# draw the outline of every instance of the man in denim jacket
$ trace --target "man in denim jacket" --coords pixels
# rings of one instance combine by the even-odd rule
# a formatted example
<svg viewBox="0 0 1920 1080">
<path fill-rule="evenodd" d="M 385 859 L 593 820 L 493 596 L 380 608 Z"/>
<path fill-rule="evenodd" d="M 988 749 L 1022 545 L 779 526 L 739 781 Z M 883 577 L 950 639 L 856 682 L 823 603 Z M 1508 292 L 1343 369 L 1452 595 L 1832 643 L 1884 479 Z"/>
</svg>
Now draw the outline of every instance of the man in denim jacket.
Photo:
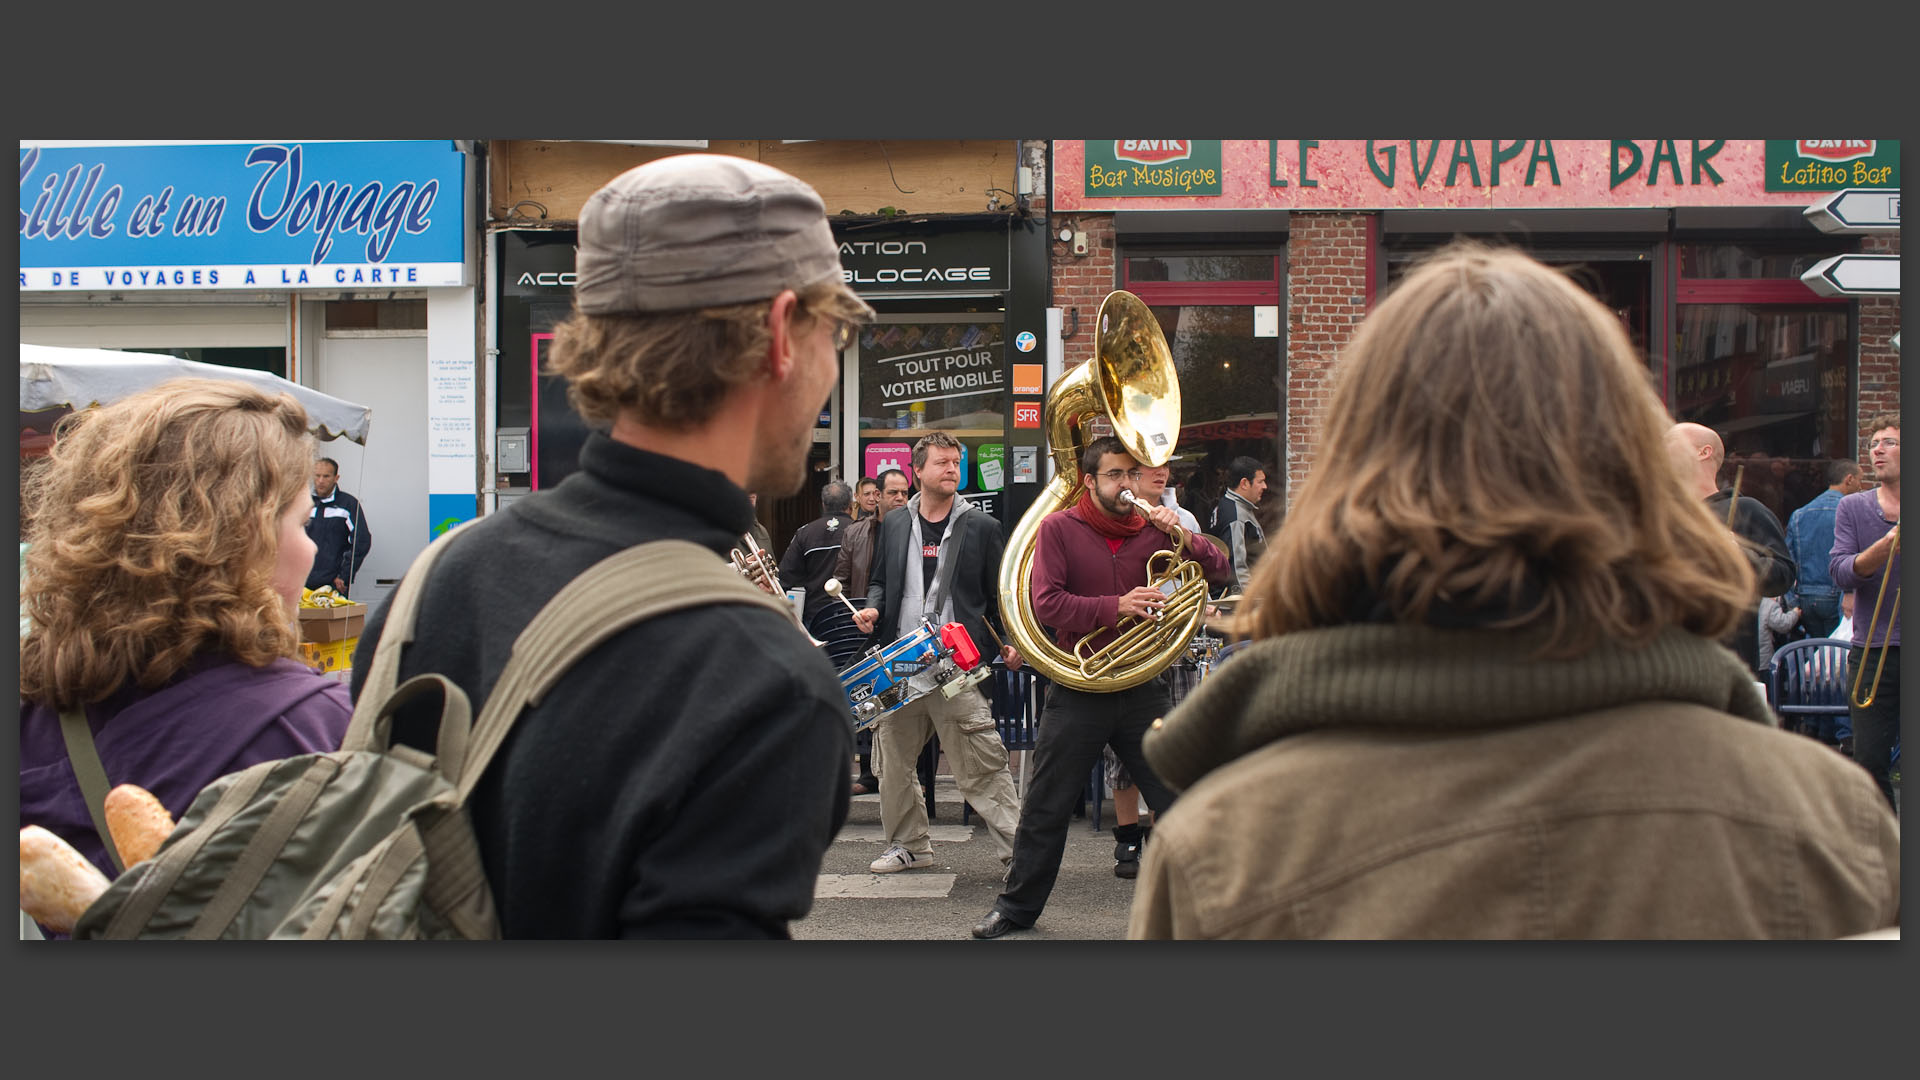
<svg viewBox="0 0 1920 1080">
<path fill-rule="evenodd" d="M 1852 460 L 1835 460 L 1826 467 L 1828 489 L 1791 514 L 1787 528 L 1788 551 L 1800 570 L 1795 589 L 1782 600 L 1782 607 L 1788 609 L 1798 606 L 1801 610 L 1801 625 L 1809 637 L 1830 637 L 1840 618 L 1840 592 L 1826 569 L 1834 538 L 1835 512 L 1842 497 L 1863 490 L 1865 486 L 1860 465 Z"/>
</svg>

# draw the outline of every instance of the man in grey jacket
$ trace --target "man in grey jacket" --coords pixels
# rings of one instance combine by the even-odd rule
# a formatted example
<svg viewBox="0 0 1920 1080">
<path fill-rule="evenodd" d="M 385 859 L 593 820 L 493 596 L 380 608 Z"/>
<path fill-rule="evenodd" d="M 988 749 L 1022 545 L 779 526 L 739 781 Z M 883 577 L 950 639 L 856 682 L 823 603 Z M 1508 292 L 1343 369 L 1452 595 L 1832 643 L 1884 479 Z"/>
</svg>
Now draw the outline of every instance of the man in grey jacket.
<svg viewBox="0 0 1920 1080">
<path fill-rule="evenodd" d="M 868 590 L 869 605 L 856 615 L 857 625 L 883 645 L 911 633 L 924 619 L 937 627 L 949 621 L 961 623 L 985 657 L 997 640 L 988 634 L 987 613 L 997 611 L 997 575 L 1005 543 L 997 520 L 958 495 L 960 446 L 952 436 L 936 430 L 914 444 L 912 462 L 921 490 L 905 507 L 880 520 Z M 926 808 L 913 765 L 931 735 L 937 735 L 953 769 L 958 789 L 984 821 L 1003 864 L 1010 861 L 1019 812 L 1004 745 L 997 732 L 988 702 L 975 686 L 949 699 L 939 692 L 927 693 L 876 723 L 882 818 L 888 849 L 870 865 L 876 874 L 933 866 Z M 1004 645 L 999 653 L 1012 669 L 1021 664 L 1016 649 Z"/>
<path fill-rule="evenodd" d="M 1234 459 L 1229 466 L 1227 476 L 1228 489 L 1216 505 L 1209 533 L 1220 539 L 1229 556 L 1233 572 L 1232 590 L 1244 594 L 1254 564 L 1265 550 L 1266 536 L 1257 516 L 1257 509 L 1268 486 L 1266 472 L 1257 459 L 1243 456 Z"/>
</svg>

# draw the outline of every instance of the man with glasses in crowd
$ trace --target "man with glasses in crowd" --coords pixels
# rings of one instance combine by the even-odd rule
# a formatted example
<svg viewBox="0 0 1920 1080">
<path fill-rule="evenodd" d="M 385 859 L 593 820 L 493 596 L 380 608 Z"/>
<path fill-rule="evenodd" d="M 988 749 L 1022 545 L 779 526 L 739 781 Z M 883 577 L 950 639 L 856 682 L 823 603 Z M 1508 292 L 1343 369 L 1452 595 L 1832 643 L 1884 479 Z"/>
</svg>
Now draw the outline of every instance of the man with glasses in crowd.
<svg viewBox="0 0 1920 1080">
<path fill-rule="evenodd" d="M 1900 515 L 1900 418 L 1896 412 L 1876 416 L 1870 423 L 1869 454 L 1878 487 L 1842 497 L 1835 515 L 1834 538 L 1828 569 L 1835 584 L 1853 593 L 1853 625 L 1849 675 L 1861 674 L 1859 694 L 1849 697 L 1855 761 L 1868 770 L 1889 804 L 1899 809 L 1891 779 L 1891 752 L 1900 735 L 1899 708 L 1900 623 L 1897 607 L 1901 560 L 1897 549 Z M 1870 699 L 1864 708 L 1857 703 L 1860 698 Z"/>
<path fill-rule="evenodd" d="M 1032 607 L 1036 620 L 1055 629 L 1057 646 L 1071 653 L 1082 638 L 1092 635 L 1088 650 L 1098 650 L 1114 637 L 1112 629 L 1121 617 L 1157 619 L 1168 597 L 1149 584 L 1148 560 L 1155 552 L 1172 549 L 1179 518 L 1174 510 L 1161 504 L 1145 515 L 1120 492 L 1140 489 L 1146 473 L 1121 440 L 1110 436 L 1089 441 L 1080 459 L 1082 491 L 1075 505 L 1044 517 L 1037 531 L 1031 569 Z M 1140 751 L 1143 734 L 1170 708 L 1170 685 L 1165 672 L 1136 687 L 1109 693 L 1081 691 L 1057 684 L 1049 690 L 1037 730 L 1032 778 L 1023 798 L 1008 884 L 972 932 L 975 938 L 992 938 L 1031 927 L 1042 912 L 1057 878 L 1073 809 L 1104 746 L 1111 745 L 1156 816 L 1163 815 L 1174 799 Z M 1226 556 L 1215 545 L 1203 541 L 1190 544 L 1188 554 L 1209 577 L 1229 572 Z"/>
</svg>

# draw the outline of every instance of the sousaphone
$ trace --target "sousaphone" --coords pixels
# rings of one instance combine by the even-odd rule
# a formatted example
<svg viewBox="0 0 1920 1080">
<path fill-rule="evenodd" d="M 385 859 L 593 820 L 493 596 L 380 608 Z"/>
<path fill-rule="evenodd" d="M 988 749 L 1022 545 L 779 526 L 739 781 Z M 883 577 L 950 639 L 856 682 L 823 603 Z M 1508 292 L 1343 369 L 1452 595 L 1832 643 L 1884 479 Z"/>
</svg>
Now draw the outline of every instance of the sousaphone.
<svg viewBox="0 0 1920 1080">
<path fill-rule="evenodd" d="M 1089 439 L 1087 429 L 1096 416 L 1107 416 L 1115 435 L 1144 468 L 1167 464 L 1175 449 L 1182 416 L 1177 373 L 1163 332 L 1147 305 L 1133 293 L 1115 290 L 1103 300 L 1096 325 L 1096 355 L 1048 389 L 1043 420 L 1056 474 L 1012 531 L 999 571 L 998 590 L 1003 620 L 1023 660 L 1055 683 L 1088 692 L 1114 692 L 1137 686 L 1158 675 L 1184 654 L 1200 624 L 1207 594 L 1202 567 L 1186 557 L 1184 533 L 1175 551 L 1157 552 L 1149 564 L 1150 582 L 1169 596 L 1156 621 L 1125 616 L 1113 627 L 1116 637 L 1096 652 L 1070 652 L 1057 647 L 1033 612 L 1031 602 L 1032 562 L 1039 524 L 1047 515 L 1074 505 L 1082 490 L 1079 458 Z"/>
</svg>

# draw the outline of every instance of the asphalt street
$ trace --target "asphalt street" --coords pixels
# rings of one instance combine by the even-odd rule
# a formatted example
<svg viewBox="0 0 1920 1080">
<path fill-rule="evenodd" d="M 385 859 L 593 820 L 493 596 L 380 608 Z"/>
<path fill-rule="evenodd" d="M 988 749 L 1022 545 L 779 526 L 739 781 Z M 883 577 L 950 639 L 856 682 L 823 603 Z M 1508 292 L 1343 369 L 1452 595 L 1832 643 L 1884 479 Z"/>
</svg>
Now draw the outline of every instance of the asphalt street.
<svg viewBox="0 0 1920 1080">
<path fill-rule="evenodd" d="M 1113 875 L 1112 804 L 1103 804 L 1100 831 L 1092 831 L 1092 816 L 1072 820 L 1059 878 L 1044 912 L 1031 930 L 1014 932 L 993 941 L 972 941 L 971 928 L 990 908 L 1002 885 L 1002 868 L 987 830 L 976 815 L 966 827 L 960 824 L 962 802 L 950 775 L 940 774 L 936 782 L 936 814 L 929 827 L 936 862 L 928 868 L 876 875 L 867 867 L 887 847 L 881 833 L 879 795 L 854 796 L 847 823 L 825 857 L 811 914 L 790 926 L 795 940 L 966 940 L 983 949 L 1029 940 L 1124 939 L 1134 883 Z"/>
</svg>

